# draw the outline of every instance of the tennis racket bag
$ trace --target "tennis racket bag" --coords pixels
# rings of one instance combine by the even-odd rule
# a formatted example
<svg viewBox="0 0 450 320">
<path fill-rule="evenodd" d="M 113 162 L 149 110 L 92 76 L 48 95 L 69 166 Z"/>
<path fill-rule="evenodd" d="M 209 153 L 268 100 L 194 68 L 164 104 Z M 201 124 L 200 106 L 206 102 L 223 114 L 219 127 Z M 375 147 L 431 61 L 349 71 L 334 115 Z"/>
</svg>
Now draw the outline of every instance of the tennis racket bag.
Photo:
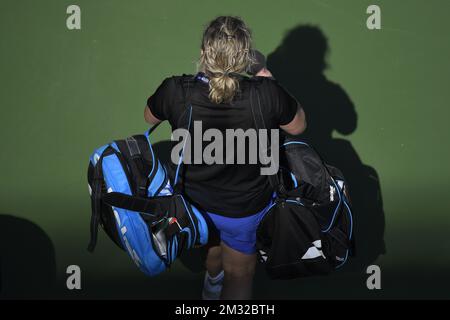
<svg viewBox="0 0 450 320">
<path fill-rule="evenodd" d="M 91 238 L 88 250 L 92 252 L 96 245 L 99 224 L 117 246 L 126 251 L 141 271 L 150 276 L 156 275 L 168 268 L 183 250 L 206 244 L 208 239 L 208 231 L 206 222 L 199 210 L 187 202 L 181 193 L 174 191 L 168 177 L 166 169 L 158 160 L 153 151 L 149 135 L 154 127 L 142 135 L 137 135 L 121 140 L 114 141 L 97 149 L 90 158 L 88 173 L 88 180 L 92 206 L 91 227 Z"/>
</svg>

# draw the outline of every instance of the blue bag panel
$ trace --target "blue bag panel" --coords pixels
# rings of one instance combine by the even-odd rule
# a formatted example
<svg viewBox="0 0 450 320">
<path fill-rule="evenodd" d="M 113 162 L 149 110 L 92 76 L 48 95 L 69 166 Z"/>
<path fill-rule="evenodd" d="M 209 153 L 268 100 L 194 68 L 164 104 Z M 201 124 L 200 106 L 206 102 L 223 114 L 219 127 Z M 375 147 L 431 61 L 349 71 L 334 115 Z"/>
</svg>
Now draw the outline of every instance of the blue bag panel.
<svg viewBox="0 0 450 320">
<path fill-rule="evenodd" d="M 138 213 L 124 209 L 113 207 L 114 214 L 116 219 L 116 224 L 123 245 L 126 249 L 129 255 L 140 269 L 147 275 L 152 276 L 160 273 L 166 269 L 166 265 L 160 258 L 153 249 L 152 241 L 147 225 Z M 109 192 L 119 192 L 131 195 L 131 190 L 124 171 L 120 162 L 116 155 L 112 154 L 103 158 L 103 171 L 106 187 Z"/>
<path fill-rule="evenodd" d="M 104 145 L 95 150 L 93 154 L 90 157 L 90 161 L 94 166 L 98 163 L 97 162 L 105 150 L 109 145 L 110 144 L 105 144 L 107 145 Z"/>
<path fill-rule="evenodd" d="M 185 200 L 182 195 L 177 194 L 179 206 L 183 206 L 190 222 L 189 226 L 183 228 L 181 232 L 186 241 L 181 241 L 178 235 L 167 239 L 167 256 L 162 259 L 155 248 L 154 238 L 148 225 L 141 215 L 146 214 L 111 206 L 115 221 L 110 224 L 116 227 L 111 229 L 113 233 L 118 232 L 118 240 L 141 271 L 150 276 L 154 276 L 164 271 L 177 257 L 181 245 L 188 249 L 198 245 L 205 245 L 208 240 L 208 229 L 206 221 L 200 211 Z M 96 149 L 90 158 L 90 162 L 94 167 L 102 156 L 102 168 L 104 181 L 107 192 L 116 192 L 131 195 L 133 194 L 129 181 L 129 169 L 122 158 L 117 144 L 113 142 Z M 147 132 L 146 134 L 152 158 L 152 167 L 149 174 L 148 196 L 173 196 L 173 190 L 166 169 L 159 161 L 154 153 Z M 116 154 L 104 153 L 109 146 L 116 152 Z"/>
</svg>

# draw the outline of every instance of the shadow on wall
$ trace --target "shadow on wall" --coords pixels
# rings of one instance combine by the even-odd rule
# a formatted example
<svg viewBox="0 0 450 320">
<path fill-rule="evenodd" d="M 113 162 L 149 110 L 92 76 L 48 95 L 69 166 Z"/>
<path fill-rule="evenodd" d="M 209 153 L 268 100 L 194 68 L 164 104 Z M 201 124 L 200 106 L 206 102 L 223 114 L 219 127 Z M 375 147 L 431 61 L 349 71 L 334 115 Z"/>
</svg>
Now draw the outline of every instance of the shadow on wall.
<svg viewBox="0 0 450 320">
<path fill-rule="evenodd" d="M 340 169 L 348 181 L 350 196 L 353 205 L 355 225 L 356 256 L 350 262 L 346 268 L 353 271 L 361 271 L 374 262 L 379 255 L 386 252 L 384 240 L 385 221 L 379 181 L 377 173 L 375 169 L 362 163 L 356 151 L 349 140 L 333 138 L 332 134 L 335 130 L 342 135 L 349 135 L 357 129 L 357 116 L 353 102 L 341 86 L 328 80 L 324 74 L 327 67 L 326 58 L 329 50 L 326 37 L 318 27 L 306 25 L 300 25 L 289 31 L 278 48 L 267 57 L 267 66 L 274 76 L 302 105 L 306 114 L 308 127 L 302 137 L 311 144 L 319 151 L 326 162 Z"/>
<path fill-rule="evenodd" d="M 9 215 L 0 214 L 0 225 L 1 229 L 0 238 L 0 298 L 41 298 L 50 297 L 54 289 L 56 277 L 56 266 L 54 246 L 47 234 L 39 227 L 35 224 L 27 220 Z"/>
</svg>

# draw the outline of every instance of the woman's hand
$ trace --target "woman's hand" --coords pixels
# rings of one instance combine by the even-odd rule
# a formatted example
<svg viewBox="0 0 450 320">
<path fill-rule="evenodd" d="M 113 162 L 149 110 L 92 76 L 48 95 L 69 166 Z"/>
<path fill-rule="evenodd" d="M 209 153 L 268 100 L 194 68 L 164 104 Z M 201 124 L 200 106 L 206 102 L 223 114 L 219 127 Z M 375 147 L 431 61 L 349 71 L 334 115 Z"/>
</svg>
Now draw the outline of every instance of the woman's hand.
<svg viewBox="0 0 450 320">
<path fill-rule="evenodd" d="M 271 72 L 266 68 L 265 67 L 261 69 L 255 76 L 266 77 L 273 78 L 273 76 Z"/>
</svg>

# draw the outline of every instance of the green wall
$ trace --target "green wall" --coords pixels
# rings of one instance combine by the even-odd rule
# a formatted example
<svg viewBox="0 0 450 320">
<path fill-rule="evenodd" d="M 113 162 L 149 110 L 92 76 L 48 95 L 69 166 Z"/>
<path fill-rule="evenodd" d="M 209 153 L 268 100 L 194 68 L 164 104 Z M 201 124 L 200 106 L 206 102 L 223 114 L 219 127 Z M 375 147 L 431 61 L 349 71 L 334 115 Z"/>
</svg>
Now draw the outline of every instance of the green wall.
<svg viewBox="0 0 450 320">
<path fill-rule="evenodd" d="M 56 257 L 56 291 L 50 294 L 65 297 L 159 297 L 198 298 L 203 274 L 190 272 L 178 262 L 170 272 L 154 279 L 146 279 L 125 256 L 102 233 L 95 255 L 86 252 L 90 212 L 86 173 L 89 155 L 95 148 L 111 140 L 144 131 L 143 109 L 147 98 L 166 76 L 195 72 L 202 29 L 209 20 L 220 14 L 240 15 L 253 30 L 255 46 L 268 55 L 280 45 L 286 32 L 300 25 L 314 25 L 327 37 L 329 46 L 327 78 L 340 85 L 352 101 L 358 116 L 357 128 L 348 136 L 334 135 L 349 141 L 364 164 L 372 166 L 379 175 L 384 208 L 386 253 L 375 262 L 382 268 L 382 290 L 370 291 L 366 289 L 364 271 L 339 273 L 330 277 L 272 283 L 262 274 L 258 274 L 256 296 L 262 298 L 355 297 L 377 298 L 424 297 L 448 297 L 450 257 L 449 225 L 450 134 L 449 117 L 450 49 L 448 19 L 450 2 L 444 0 L 422 1 L 311 0 L 245 1 L 75 0 L 0 0 L 0 128 L 1 146 L 0 213 L 25 219 L 39 226 L 51 239 Z M 43 263 L 39 258 L 26 259 L 33 249 L 32 236 L 3 224 L 0 229 L 10 229 L 1 246 L 12 249 L 20 243 L 20 255 L 29 278 L 41 278 L 33 265 Z M 71 264 L 79 265 L 83 273 L 83 290 L 76 292 L 65 291 L 65 268 Z M 366 9 L 369 4 L 379 4 L 382 14 L 382 30 L 371 31 L 366 28 Z M 75 3 L 81 7 L 81 30 L 67 30 L 66 25 L 66 7 Z M 156 134 L 156 140 L 169 138 L 169 126 Z"/>
</svg>

